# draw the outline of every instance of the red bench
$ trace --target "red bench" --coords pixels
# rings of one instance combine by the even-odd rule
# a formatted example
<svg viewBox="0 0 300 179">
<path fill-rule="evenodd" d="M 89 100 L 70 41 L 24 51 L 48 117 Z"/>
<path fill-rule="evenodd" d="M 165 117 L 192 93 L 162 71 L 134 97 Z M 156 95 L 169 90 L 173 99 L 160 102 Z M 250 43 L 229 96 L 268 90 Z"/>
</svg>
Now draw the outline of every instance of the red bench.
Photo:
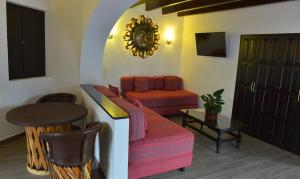
<svg viewBox="0 0 300 179">
<path fill-rule="evenodd" d="M 183 89 L 183 83 L 181 78 L 176 76 L 162 76 L 160 77 L 121 77 L 121 89 L 124 95 L 129 97 L 134 98 L 140 101 L 149 108 L 162 115 L 176 114 L 180 113 L 179 109 L 198 108 L 198 95 L 192 92 Z"/>
</svg>

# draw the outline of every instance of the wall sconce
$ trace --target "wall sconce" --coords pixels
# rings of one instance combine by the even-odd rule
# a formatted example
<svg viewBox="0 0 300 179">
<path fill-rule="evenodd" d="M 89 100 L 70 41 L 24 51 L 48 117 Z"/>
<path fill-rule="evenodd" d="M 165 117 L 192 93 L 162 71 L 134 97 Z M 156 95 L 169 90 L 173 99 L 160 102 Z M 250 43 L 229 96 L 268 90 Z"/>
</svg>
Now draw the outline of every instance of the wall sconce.
<svg viewBox="0 0 300 179">
<path fill-rule="evenodd" d="M 112 39 L 113 38 L 113 34 L 111 32 L 108 37 L 108 39 Z"/>
<path fill-rule="evenodd" d="M 116 28 L 114 26 L 109 34 L 108 39 L 112 39 L 116 33 Z"/>
<path fill-rule="evenodd" d="M 166 42 L 169 46 L 174 40 L 174 29 L 169 27 L 170 28 L 167 28 L 165 36 L 166 40 Z"/>
</svg>

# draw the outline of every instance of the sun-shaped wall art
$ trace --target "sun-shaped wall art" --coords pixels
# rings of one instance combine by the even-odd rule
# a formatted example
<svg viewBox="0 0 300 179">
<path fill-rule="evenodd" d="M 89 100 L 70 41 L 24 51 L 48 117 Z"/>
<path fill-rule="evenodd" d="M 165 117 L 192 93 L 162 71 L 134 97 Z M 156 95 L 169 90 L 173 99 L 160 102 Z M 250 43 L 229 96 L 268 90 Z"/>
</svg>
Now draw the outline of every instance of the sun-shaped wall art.
<svg viewBox="0 0 300 179">
<path fill-rule="evenodd" d="M 132 52 L 133 56 L 138 56 L 144 59 L 148 57 L 153 55 L 154 51 L 158 49 L 160 36 L 159 37 L 158 30 L 159 26 L 158 25 L 153 23 L 152 19 L 148 18 L 143 15 L 141 15 L 139 19 L 136 18 L 132 18 L 130 23 L 126 25 L 126 32 L 123 37 L 126 42 L 126 49 L 127 49 Z"/>
</svg>

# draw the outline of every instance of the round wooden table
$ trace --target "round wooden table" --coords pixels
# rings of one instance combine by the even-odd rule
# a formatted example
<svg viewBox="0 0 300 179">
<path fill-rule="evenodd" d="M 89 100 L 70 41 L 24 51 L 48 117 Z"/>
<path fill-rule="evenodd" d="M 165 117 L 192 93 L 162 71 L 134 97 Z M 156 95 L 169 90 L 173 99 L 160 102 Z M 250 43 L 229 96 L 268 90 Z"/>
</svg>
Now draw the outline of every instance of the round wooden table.
<svg viewBox="0 0 300 179">
<path fill-rule="evenodd" d="M 22 106 L 14 109 L 10 111 L 6 114 L 6 118 L 8 122 L 18 125 L 25 126 L 26 137 L 27 145 L 27 170 L 31 173 L 37 175 L 49 175 L 48 166 L 46 159 L 43 153 L 41 143 L 39 139 L 40 133 L 44 132 L 48 133 L 53 132 L 63 132 L 70 131 L 72 122 L 76 121 L 81 119 L 87 115 L 87 111 L 85 107 L 78 105 L 70 103 L 54 102 L 49 103 L 39 103 Z"/>
</svg>

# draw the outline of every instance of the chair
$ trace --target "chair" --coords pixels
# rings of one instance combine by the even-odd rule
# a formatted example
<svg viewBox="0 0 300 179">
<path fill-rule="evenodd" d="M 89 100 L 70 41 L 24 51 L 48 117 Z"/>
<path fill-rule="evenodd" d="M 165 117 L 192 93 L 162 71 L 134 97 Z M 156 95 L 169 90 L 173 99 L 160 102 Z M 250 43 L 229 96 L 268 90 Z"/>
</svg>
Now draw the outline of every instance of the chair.
<svg viewBox="0 0 300 179">
<path fill-rule="evenodd" d="M 49 94 L 44 96 L 39 99 L 38 99 L 37 103 L 41 103 L 54 102 L 61 102 L 72 103 L 76 103 L 77 97 L 75 95 L 67 93 L 56 93 L 52 94 Z M 81 130 L 80 126 L 79 126 L 72 124 L 71 126 L 71 130 Z"/>
<path fill-rule="evenodd" d="M 67 93 L 55 93 L 53 94 L 49 94 L 44 96 L 39 99 L 38 99 L 37 103 L 54 102 L 58 102 L 75 103 L 77 99 L 77 97 L 75 95 Z"/>
<path fill-rule="evenodd" d="M 94 152 L 95 138 L 97 134 L 100 130 L 105 127 L 105 123 L 94 123 L 94 124 L 88 128 L 82 131 L 72 131 L 65 133 L 41 133 L 40 138 L 42 143 L 42 147 L 44 155 L 45 155 L 50 168 L 51 178 L 56 179 L 74 179 L 72 178 L 81 179 L 91 179 L 92 163 L 94 159 Z"/>
</svg>

